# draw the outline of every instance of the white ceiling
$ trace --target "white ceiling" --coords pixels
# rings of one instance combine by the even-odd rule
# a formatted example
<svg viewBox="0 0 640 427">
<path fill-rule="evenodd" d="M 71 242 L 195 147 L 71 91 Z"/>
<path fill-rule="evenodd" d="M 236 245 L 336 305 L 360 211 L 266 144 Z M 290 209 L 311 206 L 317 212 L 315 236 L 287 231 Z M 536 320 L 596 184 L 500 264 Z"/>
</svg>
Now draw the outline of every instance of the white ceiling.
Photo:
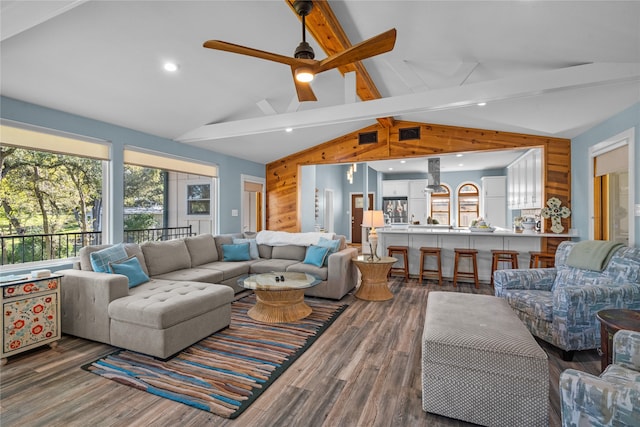
<svg viewBox="0 0 640 427">
<path fill-rule="evenodd" d="M 228 1 L 1 1 L 1 92 L 5 96 L 72 113 L 262 163 L 266 163 L 375 123 L 375 117 L 392 116 L 397 119 L 571 138 L 640 101 L 640 1 L 329 1 L 353 45 L 391 28 L 398 28 L 394 51 L 363 61 L 384 99 L 344 105 L 345 81 L 336 69 L 318 75 L 312 85 L 318 102 L 297 104 L 290 70 L 285 65 L 201 47 L 207 39 L 217 39 L 290 56 L 301 39 L 301 24 L 284 0 Z M 161 68 L 167 59 L 179 63 L 178 73 L 169 74 Z M 309 40 L 319 60 L 326 56 L 313 40 Z M 283 127 L 294 126 L 294 132 L 284 133 Z M 487 99 L 484 108 L 475 104 Z"/>
</svg>

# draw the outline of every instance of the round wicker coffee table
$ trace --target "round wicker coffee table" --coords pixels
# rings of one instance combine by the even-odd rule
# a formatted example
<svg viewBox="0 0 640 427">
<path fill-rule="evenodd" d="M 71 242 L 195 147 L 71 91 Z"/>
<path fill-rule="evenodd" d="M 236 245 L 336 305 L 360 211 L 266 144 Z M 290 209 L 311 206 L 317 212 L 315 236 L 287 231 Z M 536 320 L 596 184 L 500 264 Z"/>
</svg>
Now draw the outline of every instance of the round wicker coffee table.
<svg viewBox="0 0 640 427">
<path fill-rule="evenodd" d="M 322 281 L 310 274 L 293 272 L 271 272 L 273 273 L 254 274 L 238 281 L 244 288 L 254 290 L 256 297 L 256 304 L 247 313 L 252 319 L 267 323 L 280 323 L 293 322 L 305 318 L 313 311 L 304 301 L 304 289 L 314 286 Z"/>
</svg>

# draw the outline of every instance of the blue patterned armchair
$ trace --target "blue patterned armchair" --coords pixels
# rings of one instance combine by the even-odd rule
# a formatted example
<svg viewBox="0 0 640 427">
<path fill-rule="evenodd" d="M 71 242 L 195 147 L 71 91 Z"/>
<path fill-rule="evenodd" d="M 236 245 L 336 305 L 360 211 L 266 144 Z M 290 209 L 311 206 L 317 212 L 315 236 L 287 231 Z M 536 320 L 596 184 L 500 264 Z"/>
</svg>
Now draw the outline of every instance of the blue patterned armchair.
<svg viewBox="0 0 640 427">
<path fill-rule="evenodd" d="M 613 249 L 609 258 L 603 262 L 602 271 L 567 265 L 571 250 L 581 243 L 564 241 L 557 248 L 554 268 L 499 270 L 494 273 L 494 290 L 496 296 L 505 298 L 533 335 L 550 343 L 562 350 L 564 360 L 572 360 L 574 350 L 594 349 L 600 347 L 600 324 L 596 317 L 598 311 L 609 308 L 617 308 L 640 309 L 640 247 L 618 247 Z"/>
<path fill-rule="evenodd" d="M 568 369 L 561 373 L 559 383 L 560 388 L 562 423 L 562 427 L 576 427 L 585 425 L 594 426 L 640 426 L 640 333 L 625 330 L 621 330 L 614 335 L 613 344 L 613 363 L 606 368 L 599 377 L 583 372 L 572 369 Z"/>
</svg>

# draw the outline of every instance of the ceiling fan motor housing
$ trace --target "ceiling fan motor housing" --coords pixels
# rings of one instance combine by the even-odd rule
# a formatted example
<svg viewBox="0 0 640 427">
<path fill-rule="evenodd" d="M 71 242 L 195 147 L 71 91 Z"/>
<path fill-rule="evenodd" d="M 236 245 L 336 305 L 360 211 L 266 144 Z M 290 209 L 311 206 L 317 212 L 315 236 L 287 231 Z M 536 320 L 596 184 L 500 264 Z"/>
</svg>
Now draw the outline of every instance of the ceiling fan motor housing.
<svg viewBox="0 0 640 427">
<path fill-rule="evenodd" d="M 310 12 L 311 11 L 313 6 L 313 2 L 308 0 L 297 0 L 293 2 L 293 7 L 300 16 L 307 16 Z"/>
<path fill-rule="evenodd" d="M 314 59 L 315 55 L 313 50 L 312 48 L 307 42 L 303 41 L 297 47 L 294 54 L 294 57 L 300 59 Z"/>
</svg>

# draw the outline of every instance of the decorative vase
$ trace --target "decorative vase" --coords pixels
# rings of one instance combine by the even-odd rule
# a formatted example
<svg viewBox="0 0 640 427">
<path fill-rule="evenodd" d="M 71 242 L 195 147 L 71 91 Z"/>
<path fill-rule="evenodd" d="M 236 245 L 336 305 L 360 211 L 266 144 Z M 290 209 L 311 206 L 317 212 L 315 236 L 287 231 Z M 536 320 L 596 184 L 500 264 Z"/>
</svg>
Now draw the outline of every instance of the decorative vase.
<svg viewBox="0 0 640 427">
<path fill-rule="evenodd" d="M 536 225 L 535 221 L 531 220 L 528 220 L 522 223 L 522 224 L 524 231 L 522 232 L 527 233 L 535 233 L 535 225 Z"/>
</svg>

